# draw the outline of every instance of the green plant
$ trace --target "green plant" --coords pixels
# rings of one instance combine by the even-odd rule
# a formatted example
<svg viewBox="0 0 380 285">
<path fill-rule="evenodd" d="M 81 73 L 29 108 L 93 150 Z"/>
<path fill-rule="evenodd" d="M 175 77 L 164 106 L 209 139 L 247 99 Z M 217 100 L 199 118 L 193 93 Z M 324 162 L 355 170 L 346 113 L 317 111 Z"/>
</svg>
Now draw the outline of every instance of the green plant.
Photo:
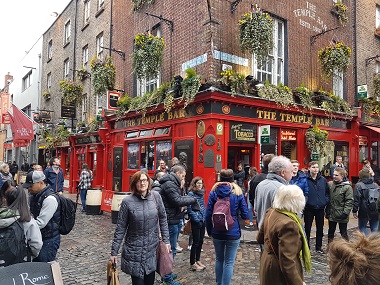
<svg viewBox="0 0 380 285">
<path fill-rule="evenodd" d="M 90 61 L 93 89 L 94 95 L 98 96 L 105 95 L 108 90 L 114 90 L 116 78 L 116 70 L 112 62 L 112 57 L 108 57 L 104 60 L 95 57 Z"/>
<path fill-rule="evenodd" d="M 373 77 L 373 84 L 374 96 L 379 97 L 380 97 L 380 72 L 378 73 L 376 73 Z"/>
<path fill-rule="evenodd" d="M 81 105 L 83 100 L 86 96 L 83 92 L 83 86 L 78 83 L 79 82 L 68 80 L 62 80 L 59 82 L 60 88 L 61 93 L 62 91 L 62 96 L 65 103 L 69 105 L 73 104 L 76 106 Z"/>
<path fill-rule="evenodd" d="M 47 100 L 49 100 L 51 97 L 50 91 L 44 91 L 42 94 L 43 97 Z"/>
<path fill-rule="evenodd" d="M 182 90 L 182 94 L 181 101 L 184 100 L 184 108 L 186 108 L 188 104 L 189 104 L 194 101 L 195 96 L 198 92 L 201 85 L 201 78 L 200 76 L 196 74 L 195 70 L 191 68 L 189 68 L 185 70 L 185 71 L 187 75 L 183 80 L 181 83 Z"/>
<path fill-rule="evenodd" d="M 323 101 L 321 104 L 321 108 L 323 108 L 324 109 L 326 114 L 330 117 L 334 117 L 334 113 L 336 112 L 340 112 L 345 114 L 346 116 L 351 117 L 353 116 L 353 111 L 349 103 L 340 97 L 333 94 L 334 93 L 329 93 L 328 97 L 333 100 L 326 101 L 328 100 Z"/>
<path fill-rule="evenodd" d="M 132 57 L 133 62 L 132 63 L 133 71 L 139 80 L 145 79 L 156 78 L 158 74 L 161 67 L 163 56 L 163 50 L 165 46 L 164 40 L 163 38 L 146 33 L 140 33 L 135 36 L 134 41 L 134 47 Z"/>
<path fill-rule="evenodd" d="M 154 0 L 132 0 L 133 10 L 136 11 L 140 10 L 144 5 L 150 5 L 154 3 L 156 1 Z"/>
<path fill-rule="evenodd" d="M 304 107 L 305 108 L 309 110 L 312 110 L 315 105 L 312 99 L 313 93 L 312 91 L 305 87 L 303 83 L 298 87 L 293 89 L 293 94 L 299 98 L 300 102 Z"/>
<path fill-rule="evenodd" d="M 341 25 L 344 26 L 346 25 L 348 21 L 347 10 L 348 9 L 346 5 L 345 5 L 339 0 L 340 1 L 336 1 L 338 2 L 334 4 L 334 10 L 336 11 L 338 19 Z"/>
<path fill-rule="evenodd" d="M 90 73 L 89 75 L 89 72 L 84 68 L 81 69 L 76 71 L 76 74 L 79 79 L 83 81 L 84 80 L 89 77 Z"/>
<path fill-rule="evenodd" d="M 248 87 L 245 76 L 236 72 L 232 70 L 227 70 L 222 72 L 221 73 L 221 78 L 217 80 L 225 85 L 230 87 L 231 88 L 232 96 L 233 96 L 237 93 L 246 94 L 244 95 L 248 94 Z"/>
<path fill-rule="evenodd" d="M 317 124 L 313 127 L 308 129 L 306 133 L 306 144 L 310 153 L 318 153 L 321 155 L 319 156 L 324 156 L 326 151 L 325 148 L 328 136 L 328 132 L 319 128 Z"/>
<path fill-rule="evenodd" d="M 281 83 L 277 86 L 270 84 L 268 80 L 267 80 L 264 85 L 258 88 L 258 96 L 262 98 L 267 99 L 274 100 L 279 107 L 286 108 L 286 109 L 292 106 L 295 107 L 295 102 L 293 96 L 292 90 L 287 86 L 286 86 Z"/>
<path fill-rule="evenodd" d="M 336 72 L 345 72 L 347 69 L 350 62 L 351 48 L 345 44 L 341 42 L 337 42 L 337 43 L 326 47 L 318 51 L 318 57 L 321 64 L 323 74 L 328 78 L 332 78 Z"/>
<path fill-rule="evenodd" d="M 89 121 L 88 126 L 88 133 L 97 131 L 99 128 L 99 122 L 95 119 L 97 118 L 93 118 Z"/>
<path fill-rule="evenodd" d="M 373 121 L 369 119 L 372 117 L 379 118 L 380 118 L 380 102 L 375 98 L 377 97 L 371 97 L 369 98 L 363 98 L 359 99 L 359 102 L 362 107 L 363 114 L 365 115 L 365 120 L 368 121 Z"/>
<path fill-rule="evenodd" d="M 259 11 L 253 11 L 255 12 L 244 14 L 239 23 L 239 35 L 240 45 L 243 51 L 246 51 L 250 53 L 255 54 L 258 63 L 260 66 L 274 46 L 273 39 L 273 21 L 271 17 L 266 13 Z"/>
<path fill-rule="evenodd" d="M 132 98 L 127 95 L 129 94 L 124 94 L 124 95 L 120 97 L 116 103 L 116 104 L 118 107 L 118 113 L 122 114 L 128 110 L 129 110 Z"/>
</svg>

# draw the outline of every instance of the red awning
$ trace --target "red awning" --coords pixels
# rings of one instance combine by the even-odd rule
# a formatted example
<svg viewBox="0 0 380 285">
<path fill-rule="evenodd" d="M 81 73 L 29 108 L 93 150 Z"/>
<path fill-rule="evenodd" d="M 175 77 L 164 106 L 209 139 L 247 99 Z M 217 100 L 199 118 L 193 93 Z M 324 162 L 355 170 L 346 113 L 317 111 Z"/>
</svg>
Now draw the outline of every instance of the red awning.
<svg viewBox="0 0 380 285">
<path fill-rule="evenodd" d="M 379 127 L 365 126 L 368 128 L 378 133 L 380 133 L 380 128 Z"/>
</svg>

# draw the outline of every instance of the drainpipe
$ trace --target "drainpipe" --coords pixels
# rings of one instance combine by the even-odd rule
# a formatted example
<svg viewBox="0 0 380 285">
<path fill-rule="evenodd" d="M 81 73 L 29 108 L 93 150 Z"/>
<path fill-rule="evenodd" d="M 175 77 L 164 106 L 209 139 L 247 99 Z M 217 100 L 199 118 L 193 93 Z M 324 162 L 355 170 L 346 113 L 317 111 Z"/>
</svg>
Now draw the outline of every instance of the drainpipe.
<svg viewBox="0 0 380 285">
<path fill-rule="evenodd" d="M 111 51 L 112 47 L 112 43 L 113 29 L 113 0 L 111 0 L 110 15 L 110 24 L 109 41 L 109 56 L 111 56 L 112 50 Z"/>
<path fill-rule="evenodd" d="M 357 89 L 358 84 L 357 73 L 357 31 L 357 0 L 354 0 L 354 52 L 355 50 L 354 55 L 354 105 L 357 106 L 358 106 Z"/>
</svg>

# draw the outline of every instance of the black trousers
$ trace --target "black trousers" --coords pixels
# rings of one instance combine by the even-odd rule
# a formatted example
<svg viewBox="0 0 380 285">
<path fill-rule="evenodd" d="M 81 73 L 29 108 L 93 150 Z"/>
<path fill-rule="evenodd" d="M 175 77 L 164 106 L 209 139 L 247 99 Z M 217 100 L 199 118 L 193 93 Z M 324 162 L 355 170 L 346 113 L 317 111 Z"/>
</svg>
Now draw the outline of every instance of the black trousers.
<svg viewBox="0 0 380 285">
<path fill-rule="evenodd" d="M 305 231 L 309 247 L 310 249 L 310 236 L 312 224 L 314 219 L 315 219 L 316 227 L 316 250 L 322 249 L 323 230 L 324 220 L 324 209 L 319 209 L 305 208 L 304 211 L 304 215 Z"/>
<path fill-rule="evenodd" d="M 332 240 L 333 241 L 336 228 L 337 224 L 338 224 L 337 222 L 329 221 L 328 238 L 328 240 L 329 244 Z M 342 238 L 343 238 L 348 241 L 349 240 L 347 231 L 347 227 L 348 223 L 339 223 L 340 235 L 341 233 Z"/>
<path fill-rule="evenodd" d="M 196 261 L 200 261 L 201 250 L 202 248 L 205 232 L 205 223 L 196 223 L 192 221 L 191 222 L 193 241 L 193 243 L 191 248 L 190 257 L 190 264 L 193 265 Z"/>
<path fill-rule="evenodd" d="M 153 285 L 155 281 L 155 272 L 152 272 L 151 274 L 145 275 L 143 279 L 139 277 L 133 276 L 131 276 L 132 281 L 132 285 Z"/>
</svg>

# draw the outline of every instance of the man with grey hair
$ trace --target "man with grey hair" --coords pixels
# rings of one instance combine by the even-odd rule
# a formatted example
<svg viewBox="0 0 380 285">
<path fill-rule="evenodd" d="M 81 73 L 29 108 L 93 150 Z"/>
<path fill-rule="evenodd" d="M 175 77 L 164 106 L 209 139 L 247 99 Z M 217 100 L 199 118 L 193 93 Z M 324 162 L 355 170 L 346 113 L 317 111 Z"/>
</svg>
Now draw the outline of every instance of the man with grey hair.
<svg viewBox="0 0 380 285">
<path fill-rule="evenodd" d="M 271 207 L 276 193 L 279 187 L 283 185 L 288 185 L 292 177 L 293 167 L 289 159 L 283 156 L 275 156 L 271 161 L 268 166 L 268 174 L 266 179 L 259 183 L 256 189 L 256 194 L 254 202 L 254 208 L 257 214 L 257 220 L 259 229 L 263 220 L 267 209 Z"/>
<path fill-rule="evenodd" d="M 334 177 L 334 171 L 336 167 L 339 167 L 344 169 L 345 171 L 346 169 L 343 163 L 343 159 L 342 156 L 336 156 L 336 161 L 331 168 L 330 173 L 331 178 L 333 179 Z"/>
</svg>

